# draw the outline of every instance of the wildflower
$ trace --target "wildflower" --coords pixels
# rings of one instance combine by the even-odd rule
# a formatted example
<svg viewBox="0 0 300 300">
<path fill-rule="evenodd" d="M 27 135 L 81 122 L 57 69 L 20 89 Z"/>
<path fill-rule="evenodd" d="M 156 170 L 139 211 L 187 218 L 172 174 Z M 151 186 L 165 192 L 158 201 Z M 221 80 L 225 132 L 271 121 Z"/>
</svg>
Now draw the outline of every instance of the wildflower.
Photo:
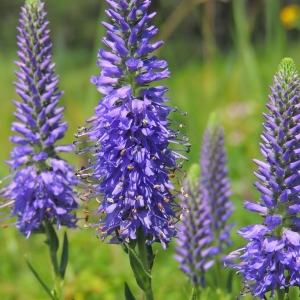
<svg viewBox="0 0 300 300">
<path fill-rule="evenodd" d="M 179 247 L 175 250 L 179 253 L 175 257 L 181 264 L 180 269 L 187 274 L 192 283 L 196 286 L 205 286 L 205 272 L 212 266 L 216 260 L 218 255 L 223 249 L 231 244 L 229 237 L 229 230 L 233 224 L 225 225 L 232 212 L 233 206 L 229 200 L 230 192 L 230 182 L 227 176 L 226 160 L 224 146 L 224 134 L 221 126 L 211 122 L 205 132 L 201 153 L 201 158 L 200 163 L 201 175 L 197 182 L 190 175 L 185 182 L 185 188 L 189 197 L 185 198 L 181 197 L 183 206 L 188 208 L 189 212 L 184 217 L 182 225 L 178 227 L 180 231 L 178 235 L 177 243 Z"/>
<path fill-rule="evenodd" d="M 178 227 L 179 231 L 178 237 L 176 240 L 178 247 L 175 249 L 178 254 L 174 255 L 175 259 L 179 261 L 181 270 L 186 274 L 191 282 L 196 286 L 205 286 L 205 273 L 214 263 L 214 259 L 212 254 L 216 249 L 212 249 L 213 237 L 210 226 L 211 226 L 210 211 L 208 204 L 203 197 L 198 180 L 194 180 L 190 175 L 190 169 L 189 172 L 188 179 L 186 179 L 184 184 L 188 197 L 181 197 L 182 205 L 188 209 L 187 213 L 184 216 L 182 222 Z M 192 166 L 191 170 L 198 169 L 199 171 L 199 167 Z"/>
<path fill-rule="evenodd" d="M 148 24 L 156 13 L 148 13 L 148 9 L 151 4 L 151 0 L 106 0 L 111 7 L 106 12 L 112 23 L 101 22 L 107 30 L 107 37 L 102 38 L 104 43 L 110 50 L 100 49 L 98 55 L 98 64 L 101 68 L 100 77 L 93 76 L 91 82 L 97 86 L 98 91 L 104 94 L 95 110 L 95 115 L 87 121 L 86 127 L 80 128 L 77 137 L 87 135 L 92 145 L 76 152 L 81 153 L 94 150 L 94 159 L 90 161 L 90 165 L 77 172 L 80 178 L 91 177 L 96 180 L 101 180 L 99 184 L 94 185 L 95 194 L 102 198 L 98 211 L 102 216 L 99 222 L 90 226 L 98 226 L 98 231 L 103 239 L 109 235 L 116 236 L 112 241 L 119 241 L 126 242 L 136 239 L 137 230 L 142 230 L 148 245 L 158 240 L 165 247 L 176 233 L 173 220 L 176 216 L 176 205 L 174 198 L 180 191 L 173 193 L 174 188 L 170 178 L 175 177 L 174 171 L 181 168 L 182 162 L 176 161 L 188 159 L 179 152 L 186 150 L 177 150 L 169 148 L 169 144 L 190 146 L 187 142 L 187 137 L 169 127 L 173 121 L 168 118 L 169 113 L 178 109 L 163 105 L 169 100 L 164 95 L 168 88 L 161 86 L 148 87 L 152 82 L 169 77 L 166 61 L 158 59 L 150 54 L 161 46 L 164 42 L 160 41 L 151 44 L 150 39 L 158 33 L 156 27 Z M 88 168 L 93 168 L 92 173 L 85 173 Z"/>
<path fill-rule="evenodd" d="M 300 10 L 298 5 L 288 5 L 281 10 L 280 15 L 280 19 L 283 25 L 289 29 L 293 28 L 296 22 L 299 17 L 299 14 Z"/>
<path fill-rule="evenodd" d="M 271 89 L 272 93 L 269 97 L 270 103 L 266 105 L 271 112 L 264 114 L 266 121 L 263 125 L 265 129 L 262 135 L 263 142 L 260 146 L 264 161 L 254 160 L 258 167 L 258 172 L 254 173 L 260 181 L 253 183 L 262 196 L 257 204 L 245 200 L 245 208 L 250 211 L 259 213 L 263 218 L 263 223 L 250 225 L 240 229 L 238 233 L 246 239 L 249 243 L 228 256 L 226 263 L 237 270 L 243 276 L 245 288 L 243 294 L 249 292 L 260 299 L 265 299 L 265 293 L 270 292 L 270 298 L 275 297 L 275 290 L 279 295 L 286 292 L 290 286 L 299 286 L 300 282 L 299 268 L 300 262 L 300 240 L 299 231 L 300 219 L 298 215 L 300 211 L 299 204 L 299 178 L 300 162 L 298 153 L 300 148 L 299 139 L 299 107 L 300 103 L 299 84 L 299 77 L 293 61 L 289 59 L 284 59 L 279 66 L 278 72 L 274 78 L 274 85 Z M 235 259 L 242 260 L 238 263 L 234 263 Z"/>
<path fill-rule="evenodd" d="M 18 40 L 19 49 L 18 54 L 20 61 L 14 63 L 21 69 L 16 74 L 19 81 L 15 82 L 16 90 L 23 102 L 12 101 L 16 107 L 14 115 L 20 122 L 12 122 L 12 130 L 19 134 L 10 137 L 10 141 L 16 144 L 10 155 L 11 160 L 6 162 L 13 172 L 6 179 L 12 180 L 0 191 L 5 201 L 1 207 L 12 205 L 11 215 L 19 217 L 15 226 L 27 237 L 31 234 L 42 229 L 42 220 L 54 221 L 59 229 L 62 224 L 68 227 L 76 227 L 76 217 L 69 212 L 78 206 L 74 199 L 75 195 L 72 190 L 72 186 L 76 185 L 78 180 L 74 176 L 73 168 L 65 161 L 58 156 L 58 152 L 73 152 L 73 145 L 55 145 L 56 142 L 62 138 L 67 129 L 67 122 L 61 122 L 64 107 L 57 107 L 62 92 L 57 92 L 58 86 L 58 76 L 54 76 L 54 68 L 55 64 L 51 62 L 52 56 L 52 46 L 49 36 L 48 23 L 45 19 L 46 14 L 43 2 L 38 1 L 27 1 L 23 7 L 20 16 L 20 21 Z"/>
<path fill-rule="evenodd" d="M 228 175 L 228 170 L 226 166 L 226 153 L 224 145 L 225 141 L 223 128 L 212 119 L 204 134 L 200 160 L 200 184 L 204 200 L 210 208 L 211 230 L 214 236 L 214 241 L 213 243 L 218 250 L 219 253 L 232 244 L 229 231 L 233 227 L 234 223 L 226 224 L 233 211 L 233 203 L 228 200 L 231 194 L 231 184 Z"/>
</svg>

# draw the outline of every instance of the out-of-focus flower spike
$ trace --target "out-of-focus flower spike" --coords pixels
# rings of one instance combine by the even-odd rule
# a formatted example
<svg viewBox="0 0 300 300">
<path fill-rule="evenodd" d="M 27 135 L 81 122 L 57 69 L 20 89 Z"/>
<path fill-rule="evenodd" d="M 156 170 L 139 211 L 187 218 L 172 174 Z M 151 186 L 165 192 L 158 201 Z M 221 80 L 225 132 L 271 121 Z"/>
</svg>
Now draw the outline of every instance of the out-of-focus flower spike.
<svg viewBox="0 0 300 300">
<path fill-rule="evenodd" d="M 184 214 L 183 221 L 179 228 L 177 243 L 179 247 L 175 250 L 179 253 L 175 257 L 180 263 L 180 269 L 186 273 L 192 283 L 198 287 L 205 285 L 205 272 L 215 263 L 218 254 L 232 243 L 229 232 L 233 225 L 227 223 L 233 209 L 233 204 L 228 200 L 231 193 L 230 186 L 230 182 L 227 176 L 226 158 L 224 147 L 224 136 L 223 129 L 216 120 L 214 116 L 212 116 L 204 135 L 200 158 L 200 168 L 196 165 L 191 167 L 184 187 L 188 197 L 181 197 L 182 202 L 182 206 L 188 209 L 188 213 Z"/>
<path fill-rule="evenodd" d="M 210 209 L 208 205 L 204 200 L 199 183 L 199 174 L 200 172 L 199 165 L 193 164 L 188 172 L 188 176 L 184 183 L 184 187 L 187 197 L 181 197 L 181 204 L 185 211 L 183 215 L 182 222 L 178 227 L 179 231 L 177 241 L 177 248 L 175 249 L 177 253 L 174 257 L 180 264 L 180 268 L 187 276 L 194 286 L 200 287 L 205 285 L 205 271 L 214 264 L 214 259 L 211 254 L 213 237 L 210 227 L 211 226 Z"/>
<path fill-rule="evenodd" d="M 231 184 L 228 176 L 228 172 L 226 155 L 224 131 L 218 120 L 218 116 L 215 114 L 211 114 L 208 126 L 204 134 L 200 158 L 200 167 L 201 171 L 200 178 L 200 184 L 203 196 L 210 207 L 211 220 L 211 229 L 214 235 L 214 246 L 219 249 L 219 253 L 232 244 L 232 239 L 223 239 L 222 236 L 229 236 L 229 231 L 234 224 L 227 225 L 228 220 L 234 208 L 233 203 L 228 200 L 231 194 Z"/>
</svg>

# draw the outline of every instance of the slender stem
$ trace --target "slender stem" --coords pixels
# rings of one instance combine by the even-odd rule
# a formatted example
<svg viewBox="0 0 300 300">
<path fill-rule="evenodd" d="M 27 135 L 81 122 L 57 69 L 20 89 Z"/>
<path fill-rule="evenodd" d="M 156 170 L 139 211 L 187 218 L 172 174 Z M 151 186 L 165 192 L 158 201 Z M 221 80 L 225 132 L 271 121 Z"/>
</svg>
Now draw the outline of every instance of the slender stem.
<svg viewBox="0 0 300 300">
<path fill-rule="evenodd" d="M 53 226 L 50 221 L 45 221 L 46 234 L 50 257 L 52 265 L 53 273 L 54 287 L 55 295 L 57 300 L 62 300 L 64 299 L 63 294 L 63 280 L 60 275 L 58 262 L 57 257 L 57 249 L 55 249 L 55 243 L 58 243 L 58 239 L 56 235 L 55 231 L 53 228 Z M 50 232 L 55 232 L 55 236 L 52 236 L 54 235 Z M 58 244 L 57 247 L 58 249 Z"/>
<path fill-rule="evenodd" d="M 278 300 L 284 300 L 285 298 L 285 290 L 283 289 L 279 289 L 278 287 L 277 292 L 278 296 Z"/>
<path fill-rule="evenodd" d="M 145 241 L 145 238 L 142 232 L 140 230 L 137 234 L 137 241 L 138 251 L 139 257 L 142 263 L 144 268 L 147 272 L 151 273 L 150 266 L 149 268 L 149 263 L 147 257 L 147 253 Z M 154 300 L 154 297 L 152 287 L 152 283 L 151 285 L 145 292 L 146 300 Z"/>
</svg>

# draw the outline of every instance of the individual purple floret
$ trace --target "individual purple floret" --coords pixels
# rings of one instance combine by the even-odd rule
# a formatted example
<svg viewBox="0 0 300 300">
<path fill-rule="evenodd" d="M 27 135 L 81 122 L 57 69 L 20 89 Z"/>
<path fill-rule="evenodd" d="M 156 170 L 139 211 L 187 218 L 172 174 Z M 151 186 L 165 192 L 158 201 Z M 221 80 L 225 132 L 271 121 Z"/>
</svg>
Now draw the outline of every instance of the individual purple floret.
<svg viewBox="0 0 300 300">
<path fill-rule="evenodd" d="M 179 253 L 175 257 L 180 263 L 180 269 L 185 272 L 193 284 L 198 287 L 205 285 L 205 273 L 214 263 L 221 251 L 232 243 L 229 237 L 229 231 L 233 224 L 226 224 L 233 209 L 233 204 L 229 202 L 230 190 L 230 182 L 227 176 L 228 171 L 226 165 L 226 159 L 224 147 L 224 135 L 222 127 L 214 122 L 211 122 L 205 132 L 202 146 L 200 163 L 200 178 L 198 182 L 190 175 L 185 182 L 185 187 L 188 197 L 186 198 L 181 197 L 183 206 L 189 208 L 189 212 L 184 217 L 183 223 L 179 228 L 180 232 L 178 235 L 177 243 L 179 247 L 175 250 Z M 199 177 L 198 175 L 193 177 Z"/>
<path fill-rule="evenodd" d="M 174 199 L 180 191 L 173 193 L 174 188 L 170 178 L 176 177 L 174 171 L 181 168 L 182 162 L 176 160 L 188 159 L 179 152 L 188 150 L 176 150 L 169 147 L 169 143 L 191 147 L 187 142 L 187 137 L 176 131 L 169 128 L 170 124 L 176 122 L 168 118 L 169 112 L 178 110 L 164 105 L 169 99 L 163 96 L 168 89 L 163 86 L 149 86 L 152 82 L 169 77 L 169 73 L 166 62 L 150 55 L 164 43 L 160 41 L 151 44 L 150 39 L 157 34 L 157 29 L 149 24 L 156 13 L 148 13 L 148 9 L 151 4 L 151 0 L 106 0 L 111 7 L 106 12 L 112 22 L 101 22 L 107 30 L 107 36 L 102 40 L 109 50 L 99 50 L 98 57 L 98 65 L 102 69 L 99 77 L 92 76 L 91 82 L 97 86 L 99 92 L 104 94 L 95 110 L 95 115 L 87 121 L 86 126 L 79 129 L 78 137 L 84 135 L 88 136 L 92 145 L 84 149 L 78 149 L 78 153 L 94 151 L 94 159 L 90 161 L 90 166 L 83 168 L 77 173 L 80 178 L 90 177 L 101 182 L 94 186 L 94 196 L 99 195 L 101 203 L 97 211 L 101 216 L 99 223 L 90 226 L 98 226 L 97 230 L 103 239 L 109 235 L 117 236 L 111 241 L 129 242 L 136 239 L 137 230 L 141 229 L 148 245 L 158 240 L 165 247 L 176 234 L 173 220 L 179 208 Z M 86 173 L 87 168 L 93 168 L 92 173 Z"/>
<path fill-rule="evenodd" d="M 270 103 L 266 105 L 271 112 L 264 114 L 266 121 L 263 125 L 265 129 L 262 135 L 263 142 L 260 146 L 264 161 L 254 160 L 258 167 L 258 172 L 254 173 L 260 181 L 253 183 L 261 194 L 260 202 L 256 203 L 245 201 L 245 208 L 250 211 L 259 213 L 263 218 L 262 224 L 252 225 L 242 228 L 237 232 L 250 242 L 245 246 L 228 255 L 226 264 L 236 269 L 244 278 L 243 282 L 245 287 L 241 294 L 242 295 L 248 292 L 260 299 L 266 299 L 266 293 L 270 292 L 270 298 L 274 297 L 277 290 L 278 300 L 283 300 L 290 286 L 300 286 L 300 238 L 299 234 L 300 224 L 299 214 L 300 210 L 299 200 L 300 164 L 299 154 L 300 150 L 300 136 L 299 113 L 300 99 L 299 86 L 300 82 L 296 68 L 292 59 L 284 59 L 279 66 L 278 72 L 274 78 L 274 85 L 271 89 L 272 93 L 269 97 Z M 238 264 L 232 261 L 236 259 L 242 260 Z"/>
<path fill-rule="evenodd" d="M 21 69 L 16 74 L 19 81 L 14 83 L 17 92 L 24 102 L 13 101 L 16 107 L 15 117 L 20 121 L 12 123 L 12 128 L 18 135 L 9 138 L 16 145 L 10 155 L 11 161 L 6 161 L 13 172 L 6 178 L 12 180 L 0 191 L 4 199 L 2 207 L 12 204 L 11 216 L 17 216 L 18 220 L 15 225 L 27 238 L 32 233 L 41 229 L 43 220 L 55 221 L 59 229 L 62 224 L 68 227 L 76 227 L 76 216 L 69 213 L 78 206 L 74 199 L 75 195 L 72 189 L 78 181 L 74 176 L 74 170 L 69 164 L 58 156 L 58 152 L 73 152 L 73 145 L 55 145 L 56 141 L 62 139 L 67 129 L 67 122 L 62 122 L 64 107 L 57 107 L 62 92 L 58 92 L 58 76 L 54 76 L 54 68 L 55 64 L 51 62 L 52 56 L 51 52 L 52 46 L 49 36 L 48 23 L 45 19 L 46 13 L 44 9 L 44 4 L 38 1 L 27 1 L 21 11 L 18 40 L 19 49 L 18 54 L 20 61 L 14 63 Z"/>
<path fill-rule="evenodd" d="M 213 244 L 218 250 L 219 253 L 232 244 L 229 231 L 233 227 L 234 223 L 227 224 L 228 220 L 232 213 L 233 209 L 233 203 L 228 200 L 231 194 L 231 184 L 228 175 L 226 153 L 224 145 L 225 141 L 224 136 L 224 132 L 222 126 L 216 123 L 216 121 L 212 121 L 207 128 L 204 134 L 202 147 L 200 157 L 200 183 L 203 200 L 210 207 L 211 229 L 213 236 L 214 234 Z"/>
</svg>

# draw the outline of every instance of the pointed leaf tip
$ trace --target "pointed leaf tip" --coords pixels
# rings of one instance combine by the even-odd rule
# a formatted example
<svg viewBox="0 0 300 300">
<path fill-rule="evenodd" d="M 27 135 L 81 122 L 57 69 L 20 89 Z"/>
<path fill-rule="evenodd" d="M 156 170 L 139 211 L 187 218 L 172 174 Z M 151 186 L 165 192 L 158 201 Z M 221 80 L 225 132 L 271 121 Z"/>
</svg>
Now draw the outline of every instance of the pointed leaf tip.
<svg viewBox="0 0 300 300">
<path fill-rule="evenodd" d="M 63 245 L 61 256 L 60 266 L 59 269 L 60 276 L 63 280 L 65 273 L 68 261 L 68 240 L 66 232 L 65 232 L 64 236 Z"/>
<path fill-rule="evenodd" d="M 56 254 L 58 250 L 59 246 L 59 240 L 57 236 L 57 234 L 54 228 L 53 227 L 52 223 L 47 221 L 46 224 L 47 229 L 46 230 L 48 234 L 48 241 L 50 248 L 51 253 L 52 253 Z"/>
<path fill-rule="evenodd" d="M 52 292 L 50 288 L 42 279 L 37 272 L 33 266 L 28 260 L 26 254 L 25 256 L 25 260 L 29 268 L 32 272 L 36 278 L 40 283 L 43 287 L 52 300 L 56 300 L 56 299 Z"/>
<path fill-rule="evenodd" d="M 124 283 L 124 289 L 125 299 L 128 300 L 136 300 L 131 291 L 127 283 L 125 281 Z"/>
<path fill-rule="evenodd" d="M 191 298 L 191 300 L 197 300 L 197 293 L 195 288 L 193 288 Z"/>
</svg>

